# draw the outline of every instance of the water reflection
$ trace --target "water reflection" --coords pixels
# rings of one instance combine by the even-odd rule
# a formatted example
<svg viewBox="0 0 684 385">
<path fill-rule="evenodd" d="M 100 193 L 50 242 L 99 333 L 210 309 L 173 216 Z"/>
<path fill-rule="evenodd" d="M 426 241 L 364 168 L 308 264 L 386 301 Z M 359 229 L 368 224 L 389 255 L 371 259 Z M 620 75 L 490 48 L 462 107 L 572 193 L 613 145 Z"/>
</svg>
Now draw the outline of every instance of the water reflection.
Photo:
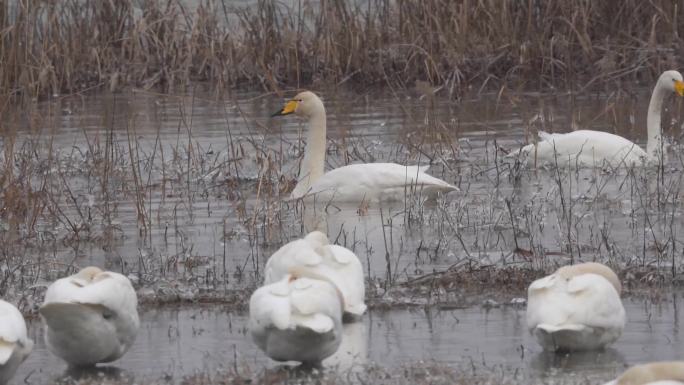
<svg viewBox="0 0 684 385">
<path fill-rule="evenodd" d="M 422 361 L 453 365 L 474 363 L 487 366 L 502 365 L 508 370 L 522 374 L 527 378 L 575 378 L 579 375 L 602 380 L 612 378 L 627 366 L 649 361 L 680 359 L 684 356 L 684 339 L 678 331 L 682 310 L 681 295 L 656 303 L 643 299 L 628 299 L 624 301 L 628 319 L 624 334 L 614 345 L 604 351 L 567 354 L 544 353 L 525 327 L 525 309 L 504 307 L 489 309 L 477 307 L 449 310 L 412 309 L 368 312 L 360 322 L 345 325 L 343 342 L 338 352 L 323 362 L 323 368 L 314 370 L 296 367 L 295 363 L 282 364 L 269 359 L 252 343 L 247 328 L 247 314 L 223 311 L 220 307 L 189 306 L 181 309 L 168 308 L 142 311 L 141 316 L 142 326 L 136 342 L 125 356 L 110 367 L 98 368 L 93 372 L 69 371 L 66 376 L 119 376 L 154 379 L 164 376 L 177 379 L 200 372 L 212 373 L 222 367 L 261 371 L 264 367 L 269 378 L 299 378 L 303 376 L 318 376 L 322 373 L 353 373 L 364 369 L 365 364 L 375 363 L 389 369 Z M 19 369 L 15 379 L 28 377 L 28 384 L 42 384 L 61 376 L 66 366 L 62 361 L 48 353 L 44 344 L 40 325 L 34 321 L 29 325 L 30 335 L 36 342 L 33 353 Z"/>
</svg>

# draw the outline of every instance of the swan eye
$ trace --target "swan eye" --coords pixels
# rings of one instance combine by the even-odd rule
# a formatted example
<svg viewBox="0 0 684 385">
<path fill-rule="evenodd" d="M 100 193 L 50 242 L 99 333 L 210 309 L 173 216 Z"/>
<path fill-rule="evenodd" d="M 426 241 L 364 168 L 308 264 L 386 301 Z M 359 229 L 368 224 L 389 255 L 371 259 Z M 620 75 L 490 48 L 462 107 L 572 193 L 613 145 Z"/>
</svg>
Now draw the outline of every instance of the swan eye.
<svg viewBox="0 0 684 385">
<path fill-rule="evenodd" d="M 115 318 L 116 314 L 114 312 L 110 311 L 104 311 L 102 314 L 102 315 L 105 320 L 109 320 Z"/>
</svg>

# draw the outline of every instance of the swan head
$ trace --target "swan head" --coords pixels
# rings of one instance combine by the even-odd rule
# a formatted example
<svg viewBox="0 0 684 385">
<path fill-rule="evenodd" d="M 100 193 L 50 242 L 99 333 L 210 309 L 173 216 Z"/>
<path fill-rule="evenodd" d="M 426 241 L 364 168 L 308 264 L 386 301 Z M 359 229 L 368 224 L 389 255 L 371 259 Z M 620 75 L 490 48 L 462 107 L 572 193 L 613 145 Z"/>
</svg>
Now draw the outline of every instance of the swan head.
<svg viewBox="0 0 684 385">
<path fill-rule="evenodd" d="M 673 70 L 663 72 L 658 81 L 658 86 L 659 86 L 678 94 L 680 96 L 684 96 L 684 79 L 681 73 L 677 71 Z"/>
<path fill-rule="evenodd" d="M 73 277 L 73 282 L 81 286 L 84 286 L 94 281 L 95 277 L 99 275 L 104 272 L 99 267 L 90 266 L 82 269 L 77 273 Z"/>
<path fill-rule="evenodd" d="M 322 101 L 317 95 L 309 91 L 302 91 L 293 98 L 287 101 L 282 109 L 271 116 L 279 116 L 288 115 L 293 113 L 298 116 L 308 119 L 318 114 L 325 113 L 325 109 Z"/>
<path fill-rule="evenodd" d="M 574 265 L 570 265 L 559 268 L 556 273 L 562 277 L 567 279 L 584 274 L 595 274 L 603 277 L 610 282 L 612 286 L 616 289 L 617 293 L 621 295 L 621 284 L 619 278 L 611 268 L 603 264 L 592 262 L 587 262 Z"/>
<path fill-rule="evenodd" d="M 616 384 L 621 385 L 641 385 L 659 381 L 674 380 L 680 381 L 684 380 L 684 361 L 672 361 L 670 362 L 658 362 L 633 366 L 623 373 L 618 379 Z"/>
</svg>

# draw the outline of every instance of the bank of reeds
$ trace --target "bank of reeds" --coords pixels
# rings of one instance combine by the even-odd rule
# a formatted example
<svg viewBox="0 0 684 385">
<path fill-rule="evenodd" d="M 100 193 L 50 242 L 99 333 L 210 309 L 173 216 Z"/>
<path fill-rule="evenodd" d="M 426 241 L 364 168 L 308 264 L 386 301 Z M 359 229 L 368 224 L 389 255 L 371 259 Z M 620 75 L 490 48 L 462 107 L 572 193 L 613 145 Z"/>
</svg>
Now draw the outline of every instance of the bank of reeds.
<svg viewBox="0 0 684 385">
<path fill-rule="evenodd" d="M 598 2 L 579 0 L 395 0 L 348 1 L 344 0 L 257 0 L 249 7 L 238 8 L 228 0 L 200 0 L 110 1 L 76 0 L 53 1 L 15 0 L 0 5 L 0 95 L 33 97 L 76 92 L 95 87 L 116 89 L 126 85 L 137 87 L 182 87 L 195 80 L 212 82 L 218 92 L 234 87 L 259 87 L 274 89 L 281 86 L 338 85 L 344 83 L 357 86 L 382 85 L 413 87 L 416 81 L 426 81 L 455 95 L 469 87 L 494 89 L 503 86 L 537 89 L 600 86 L 603 82 L 624 78 L 649 80 L 665 69 L 680 66 L 684 29 L 682 6 L 670 0 L 614 0 Z"/>
</svg>

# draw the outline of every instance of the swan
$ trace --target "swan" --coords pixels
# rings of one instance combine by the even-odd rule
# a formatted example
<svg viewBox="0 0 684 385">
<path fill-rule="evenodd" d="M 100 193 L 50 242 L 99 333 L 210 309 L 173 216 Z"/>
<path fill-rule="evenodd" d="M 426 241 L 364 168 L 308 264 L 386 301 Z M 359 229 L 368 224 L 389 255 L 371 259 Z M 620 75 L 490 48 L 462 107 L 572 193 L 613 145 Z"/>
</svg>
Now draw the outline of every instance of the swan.
<svg viewBox="0 0 684 385">
<path fill-rule="evenodd" d="M 48 350 L 65 361 L 72 367 L 91 366 L 98 363 L 111 362 L 121 357 L 131 346 L 135 340 L 140 324 L 137 309 L 137 297 L 134 289 L 128 278 L 120 274 L 102 270 L 96 267 L 86 267 L 73 275 L 56 281 L 48 287 L 44 302 L 39 310 L 45 324 L 45 339 Z"/>
<path fill-rule="evenodd" d="M 326 146 L 326 111 L 320 98 L 309 90 L 298 94 L 286 103 L 282 109 L 272 116 L 278 116 L 294 114 L 308 121 L 307 145 L 301 167 L 297 184 L 291 194 L 291 198 L 315 197 L 318 201 L 361 202 L 384 200 L 400 200 L 410 191 L 420 192 L 430 197 L 459 189 L 446 182 L 425 173 L 430 166 L 406 166 L 393 163 L 371 163 L 347 165 L 324 173 Z"/>
<path fill-rule="evenodd" d="M 620 299 L 621 285 L 617 276 L 609 267 L 598 263 L 583 263 L 575 265 L 561 267 L 555 273 L 535 281 L 528 287 L 527 324 L 528 328 L 545 350 L 554 351 L 573 351 L 601 349 L 619 338 L 626 322 L 625 310 Z"/>
<path fill-rule="evenodd" d="M 670 362 L 658 362 L 639 365 L 634 366 L 625 371 L 622 375 L 615 380 L 607 383 L 604 385 L 684 385 L 684 361 L 672 361 Z"/>
<path fill-rule="evenodd" d="M 605 132 L 589 130 L 580 130 L 562 134 L 539 132 L 540 140 L 537 144 L 530 144 L 507 155 L 508 158 L 519 157 L 529 165 L 534 164 L 535 155 L 538 164 L 556 164 L 556 160 L 559 166 L 564 167 L 572 166 L 583 167 L 603 166 L 605 162 L 614 167 L 648 164 L 655 164 L 659 162 L 663 143 L 661 125 L 661 112 L 664 98 L 672 92 L 684 97 L 684 82 L 682 76 L 678 71 L 670 70 L 663 73 L 659 78 L 653 90 L 649 105 L 647 119 L 647 146 L 645 151 L 636 144 L 620 136 Z"/>
<path fill-rule="evenodd" d="M 12 378 L 19 366 L 28 356 L 32 350 L 33 342 L 28 338 L 26 325 L 23 317 L 17 308 L 13 305 L 0 299 L 0 384 L 6 384 Z"/>
<path fill-rule="evenodd" d="M 269 284 L 279 281 L 285 276 L 290 274 L 323 280 L 330 282 L 341 292 L 344 302 L 344 315 L 345 321 L 356 321 L 366 312 L 365 297 L 365 282 L 362 264 L 353 252 L 339 245 L 330 245 L 326 235 L 319 231 L 312 231 L 303 238 L 292 241 L 283 246 L 272 255 L 266 263 L 264 284 Z"/>
<path fill-rule="evenodd" d="M 249 309 L 249 328 L 253 339 L 257 346 L 271 358 L 277 361 L 298 361 L 305 365 L 318 366 L 322 360 L 334 354 L 340 346 L 343 332 L 342 319 L 342 298 L 338 290 L 330 282 L 291 275 L 287 275 L 281 279 L 257 289 L 250 298 Z"/>
</svg>

